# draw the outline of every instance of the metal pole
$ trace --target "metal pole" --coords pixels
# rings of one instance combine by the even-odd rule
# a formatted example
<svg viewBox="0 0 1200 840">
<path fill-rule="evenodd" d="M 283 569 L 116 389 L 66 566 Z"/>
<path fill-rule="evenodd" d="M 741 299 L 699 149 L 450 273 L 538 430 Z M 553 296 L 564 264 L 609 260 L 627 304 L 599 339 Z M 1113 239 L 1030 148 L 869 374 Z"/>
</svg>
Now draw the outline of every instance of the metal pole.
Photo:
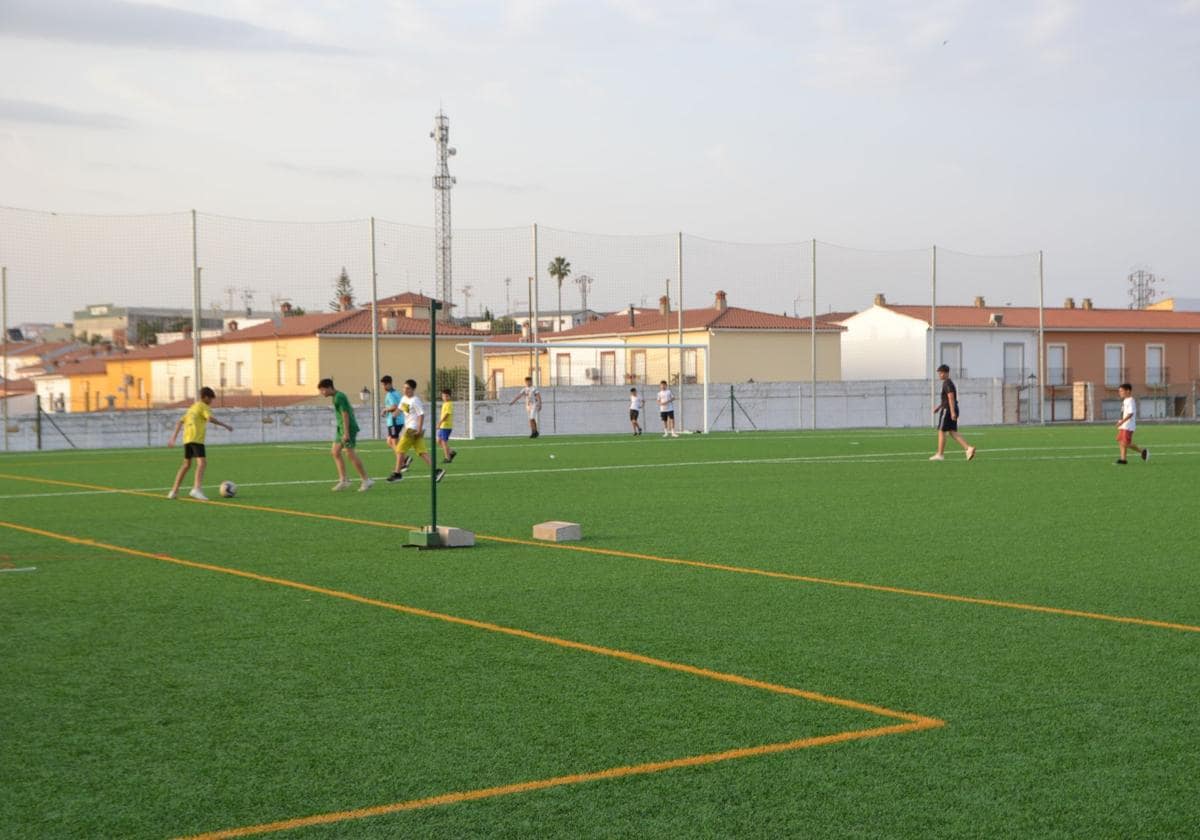
<svg viewBox="0 0 1200 840">
<path fill-rule="evenodd" d="M 811 286 L 810 293 L 811 299 L 810 342 L 810 353 L 811 405 L 812 413 L 811 424 L 814 431 L 817 427 L 817 355 L 816 332 L 817 304 L 817 270 L 816 251 L 817 241 L 813 237 L 812 242 L 811 267 Z"/>
<path fill-rule="evenodd" d="M 537 281 L 538 273 L 538 226 L 535 222 L 532 227 L 532 240 L 533 274 L 530 279 L 531 288 L 530 303 L 532 324 L 531 329 L 531 335 L 534 343 L 538 343 L 538 285 Z M 540 389 L 542 385 L 539 352 L 535 347 L 533 358 L 535 363 L 534 374 L 534 385 Z"/>
<path fill-rule="evenodd" d="M 676 252 L 677 262 L 677 285 L 678 333 L 680 348 L 679 368 L 680 372 L 680 382 L 679 419 L 677 428 L 682 427 L 686 429 L 684 414 L 685 402 L 684 398 L 685 376 L 685 367 L 683 346 L 684 340 L 683 280 L 683 233 L 678 231 Z"/>
<path fill-rule="evenodd" d="M 468 388 L 467 403 L 468 407 L 467 420 L 467 439 L 474 440 L 476 379 L 475 372 L 475 342 L 467 343 L 468 351 Z"/>
<path fill-rule="evenodd" d="M 734 387 L 731 383 L 729 387 L 730 429 L 732 431 L 736 431 L 735 402 Z"/>
<path fill-rule="evenodd" d="M 202 363 L 200 339 L 201 325 L 201 269 L 198 264 L 197 212 L 193 208 L 191 212 L 192 228 L 192 257 L 193 279 L 193 332 L 194 392 L 190 395 L 186 395 L 186 399 L 195 399 L 202 384 Z"/>
<path fill-rule="evenodd" d="M 429 400 L 430 410 L 426 426 L 426 434 L 432 433 L 435 445 L 429 446 L 431 473 L 431 516 L 430 539 L 436 546 L 437 524 L 437 461 L 436 426 L 438 389 L 436 361 L 437 352 L 436 343 L 436 313 L 443 304 L 434 300 L 431 304 L 430 349 L 430 391 Z"/>
<path fill-rule="evenodd" d="M 937 360 L 937 249 L 935 244 L 932 249 L 931 295 L 930 346 L 929 356 L 931 363 L 930 367 L 936 367 L 940 364 Z M 930 385 L 930 402 L 936 399 L 936 375 L 926 367 Z M 954 375 L 960 375 L 962 371 L 953 371 Z"/>
<path fill-rule="evenodd" d="M 703 433 L 709 433 L 709 386 L 710 376 L 709 359 L 710 355 L 709 350 L 706 346 L 704 353 L 704 382 L 702 390 L 703 402 Z"/>
<path fill-rule="evenodd" d="M 8 349 L 7 290 L 7 266 L 0 266 L 0 323 L 0 329 L 0 344 L 3 350 L 0 377 L 4 381 L 5 394 L 2 403 L 3 416 L 2 414 L 4 450 L 9 451 L 9 417 L 8 404 L 9 388 Z"/>
<path fill-rule="evenodd" d="M 40 395 L 35 395 L 35 421 L 36 449 L 40 451 L 42 448 L 42 419 L 41 399 Z"/>
<path fill-rule="evenodd" d="M 380 435 L 380 417 L 379 394 L 380 366 L 379 341 L 379 320 L 377 308 L 378 293 L 377 280 L 375 217 L 371 216 L 370 221 L 371 310 L 371 346 L 373 375 L 372 400 L 372 436 L 377 439 Z"/>
<path fill-rule="evenodd" d="M 1039 410 L 1039 417 L 1042 425 L 1046 425 L 1045 408 L 1045 384 L 1046 380 L 1045 357 L 1044 311 L 1044 289 L 1043 252 L 1039 249 L 1038 256 L 1039 290 L 1039 304 L 1038 353 L 1039 373 L 1038 377 L 1040 405 Z"/>
</svg>

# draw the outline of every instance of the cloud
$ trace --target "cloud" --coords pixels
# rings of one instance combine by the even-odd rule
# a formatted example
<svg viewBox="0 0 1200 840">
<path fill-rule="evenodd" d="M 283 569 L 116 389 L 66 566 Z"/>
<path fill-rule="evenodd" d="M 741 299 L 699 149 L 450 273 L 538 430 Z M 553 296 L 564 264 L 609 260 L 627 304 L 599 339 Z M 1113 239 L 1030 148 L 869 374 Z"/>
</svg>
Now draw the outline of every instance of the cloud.
<svg viewBox="0 0 1200 840">
<path fill-rule="evenodd" d="M 12 122 L 59 126 L 113 130 L 132 128 L 134 122 L 120 115 L 78 111 L 46 103 L 20 100 L 0 99 L 0 122 Z"/>
<path fill-rule="evenodd" d="M 1045 44 L 1058 38 L 1078 14 L 1077 4 L 1072 0 L 1043 0 L 1029 24 L 1028 36 L 1031 42 L 1037 44 Z"/>
<path fill-rule="evenodd" d="M 335 54 L 351 54 L 350 50 L 298 39 L 286 33 L 223 17 L 122 0 L 5 0 L 0 19 L 0 33 L 5 35 L 121 47 L 135 46 L 170 49 L 175 48 L 257 52 L 284 51 Z"/>
</svg>

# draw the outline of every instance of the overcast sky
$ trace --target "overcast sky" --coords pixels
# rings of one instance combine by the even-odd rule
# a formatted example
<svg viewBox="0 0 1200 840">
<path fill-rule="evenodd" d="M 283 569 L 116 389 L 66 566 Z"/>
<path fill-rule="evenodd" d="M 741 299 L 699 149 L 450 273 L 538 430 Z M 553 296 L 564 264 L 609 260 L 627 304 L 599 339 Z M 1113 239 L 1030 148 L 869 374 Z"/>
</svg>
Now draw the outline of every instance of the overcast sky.
<svg viewBox="0 0 1200 840">
<path fill-rule="evenodd" d="M 1167 292 L 1200 298 L 1200 0 L 1104 0 L 737 2 L 722 0 L 463 1 L 165 0 L 155 3 L 73 0 L 0 0 L 0 205 L 72 213 L 139 213 L 187 210 L 252 218 L 317 221 L 377 217 L 414 225 L 432 225 L 433 116 L 442 106 L 452 121 L 455 228 L 549 227 L 602 234 L 686 234 L 736 242 L 824 241 L 875 249 L 946 248 L 981 254 L 1045 253 L 1049 304 L 1067 293 L 1122 307 L 1129 270 L 1143 266 L 1166 278 Z"/>
</svg>

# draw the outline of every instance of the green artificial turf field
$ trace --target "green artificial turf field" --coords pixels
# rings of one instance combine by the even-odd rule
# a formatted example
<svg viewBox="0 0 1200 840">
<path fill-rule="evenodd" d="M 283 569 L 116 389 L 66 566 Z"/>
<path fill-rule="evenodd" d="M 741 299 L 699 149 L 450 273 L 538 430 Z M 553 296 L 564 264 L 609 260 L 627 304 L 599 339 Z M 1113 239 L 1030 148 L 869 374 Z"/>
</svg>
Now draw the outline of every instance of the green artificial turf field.
<svg viewBox="0 0 1200 840">
<path fill-rule="evenodd" d="M 1200 592 L 1195 513 L 1200 427 L 1143 425 L 1137 437 L 1154 455 L 1119 468 L 1110 426 L 965 430 L 980 455 L 970 464 L 952 442 L 945 463 L 929 463 L 933 432 L 890 430 L 463 441 L 438 494 L 439 522 L 476 532 L 473 549 L 430 551 L 402 548 L 408 529 L 429 522 L 429 469 L 418 463 L 402 483 L 336 494 L 325 445 L 221 446 L 219 430 L 209 431 L 208 503 L 164 499 L 180 450 L 0 454 L 0 627 L 3 633 L 0 834 L 6 837 L 156 837 L 284 831 L 287 837 L 1134 837 L 1195 836 L 1200 825 Z M 582 523 L 585 540 L 565 545 L 533 544 L 531 526 L 554 518 Z M 392 457 L 380 441 L 361 449 L 372 475 L 387 475 Z M 242 486 L 236 500 L 215 498 L 223 478 Z"/>
</svg>

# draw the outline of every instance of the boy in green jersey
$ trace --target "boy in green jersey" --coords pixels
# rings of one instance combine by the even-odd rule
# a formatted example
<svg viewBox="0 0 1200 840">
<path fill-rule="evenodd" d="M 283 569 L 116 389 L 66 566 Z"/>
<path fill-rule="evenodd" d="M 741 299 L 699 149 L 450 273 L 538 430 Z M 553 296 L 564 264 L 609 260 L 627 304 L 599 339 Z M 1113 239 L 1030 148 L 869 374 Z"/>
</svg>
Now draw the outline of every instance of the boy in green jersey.
<svg viewBox="0 0 1200 840">
<path fill-rule="evenodd" d="M 368 477 L 362 462 L 356 451 L 356 440 L 359 427 L 350 401 L 344 393 L 336 390 L 332 379 L 326 378 L 317 383 L 320 394 L 332 398 L 332 404 L 336 420 L 336 435 L 330 452 L 338 472 L 338 482 L 331 488 L 335 493 L 350 487 L 343 458 L 343 451 L 348 456 L 362 480 L 358 492 L 365 492 L 370 489 L 374 482 Z"/>
</svg>

